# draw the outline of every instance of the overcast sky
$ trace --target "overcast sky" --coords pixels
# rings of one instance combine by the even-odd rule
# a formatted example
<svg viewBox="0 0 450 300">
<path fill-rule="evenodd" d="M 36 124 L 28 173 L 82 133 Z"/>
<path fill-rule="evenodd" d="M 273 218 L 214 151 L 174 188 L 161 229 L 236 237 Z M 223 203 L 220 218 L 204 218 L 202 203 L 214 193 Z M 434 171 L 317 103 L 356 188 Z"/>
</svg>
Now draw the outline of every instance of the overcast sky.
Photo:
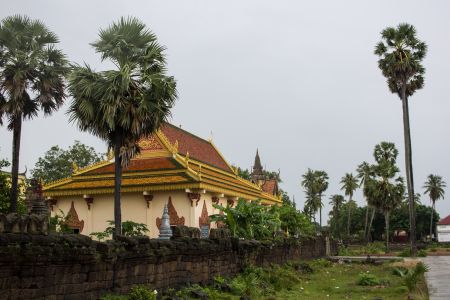
<svg viewBox="0 0 450 300">
<path fill-rule="evenodd" d="M 10 1 L 2 0 L 0 18 L 15 14 L 24 14 L 44 21 L 60 38 L 60 46 L 72 62 L 86 62 L 96 68 L 106 68 L 89 44 L 96 40 L 99 28 L 104 28 L 122 16 L 135 16 L 145 22 L 167 49 L 168 70 L 178 81 L 179 98 L 173 111 L 172 122 L 204 138 L 212 136 L 215 143 L 230 163 L 249 169 L 253 162 L 257 147 L 264 167 L 270 170 L 281 170 L 282 188 L 295 197 L 298 207 L 303 208 L 304 194 L 299 184 L 302 174 L 309 168 L 326 170 L 330 177 L 330 185 L 327 191 L 325 213 L 329 211 L 328 196 L 341 192 L 339 180 L 347 172 L 354 172 L 357 165 L 365 160 L 371 162 L 374 145 L 382 141 L 393 141 L 400 150 L 399 165 L 404 171 L 403 132 L 401 103 L 397 97 L 389 92 L 373 51 L 383 28 L 407 22 L 416 26 L 419 38 L 428 43 L 429 51 L 424 63 L 426 68 L 425 87 L 412 97 L 410 105 L 414 171 L 416 191 L 423 193 L 422 185 L 429 173 L 440 174 L 450 184 L 450 128 L 448 118 L 450 111 L 450 2 L 446 1 L 242 1 L 80 1 Z M 66 148 L 78 139 L 104 153 L 106 147 L 103 142 L 68 123 L 65 106 L 51 117 L 26 121 L 23 126 L 20 171 L 32 168 L 39 157 L 54 144 Z M 0 127 L 0 157 L 10 158 L 12 134 Z M 446 199 L 437 203 L 437 209 L 442 218 L 450 213 L 450 192 Z M 357 203 L 363 204 L 362 194 L 357 193 Z M 429 203 L 428 197 L 422 196 L 422 203 Z"/>
</svg>

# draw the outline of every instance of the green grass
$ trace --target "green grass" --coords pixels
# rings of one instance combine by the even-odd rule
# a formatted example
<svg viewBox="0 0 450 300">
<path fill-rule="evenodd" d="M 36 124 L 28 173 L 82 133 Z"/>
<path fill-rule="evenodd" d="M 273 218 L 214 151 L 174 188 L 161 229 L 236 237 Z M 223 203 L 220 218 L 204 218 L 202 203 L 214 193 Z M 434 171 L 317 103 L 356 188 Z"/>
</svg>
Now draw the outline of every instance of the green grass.
<svg viewBox="0 0 450 300">
<path fill-rule="evenodd" d="M 227 299 L 232 300 L 245 296 L 249 299 L 320 299 L 368 299 L 380 298 L 384 300 L 391 299 L 405 300 L 408 294 L 407 288 L 403 284 L 403 279 L 394 272 L 394 265 L 387 263 L 380 265 L 371 265 L 359 263 L 345 264 L 333 263 L 324 259 L 320 259 L 307 262 L 294 262 L 281 266 L 273 266 L 265 268 L 251 267 L 234 278 L 216 278 L 215 283 L 209 286 L 193 285 L 178 291 L 173 290 L 161 299 L 171 299 L 175 296 L 184 299 L 193 299 L 200 293 L 207 296 L 211 299 L 223 300 Z M 417 300 L 423 300 L 428 299 L 426 286 L 422 275 L 419 281 L 419 288 L 412 297 Z M 396 263 L 396 268 L 403 268 L 402 263 Z"/>
</svg>

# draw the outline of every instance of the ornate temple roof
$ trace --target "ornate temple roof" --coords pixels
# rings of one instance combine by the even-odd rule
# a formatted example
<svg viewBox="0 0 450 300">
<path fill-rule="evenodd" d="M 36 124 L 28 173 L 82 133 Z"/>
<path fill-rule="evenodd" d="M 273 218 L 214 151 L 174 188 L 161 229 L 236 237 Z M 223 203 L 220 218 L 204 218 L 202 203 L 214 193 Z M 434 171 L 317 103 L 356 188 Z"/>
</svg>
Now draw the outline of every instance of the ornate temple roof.
<svg viewBox="0 0 450 300">
<path fill-rule="evenodd" d="M 166 123 L 153 135 L 139 143 L 141 150 L 140 155 L 132 159 L 127 167 L 123 169 L 122 182 L 122 192 L 144 192 L 178 190 L 204 190 L 230 197 L 240 197 L 250 200 L 260 199 L 266 203 L 282 202 L 278 196 L 266 191 L 260 186 L 238 176 L 236 172 L 226 161 L 211 141 L 207 141 L 175 126 Z M 102 194 L 111 194 L 114 190 L 114 160 L 110 159 L 76 171 L 71 177 L 48 184 L 43 188 L 44 196 L 55 197 L 67 195 Z"/>
<path fill-rule="evenodd" d="M 265 181 L 264 182 L 261 186 L 262 190 L 267 193 L 274 195 L 277 195 L 278 193 L 278 183 L 276 179 L 269 179 Z"/>
</svg>

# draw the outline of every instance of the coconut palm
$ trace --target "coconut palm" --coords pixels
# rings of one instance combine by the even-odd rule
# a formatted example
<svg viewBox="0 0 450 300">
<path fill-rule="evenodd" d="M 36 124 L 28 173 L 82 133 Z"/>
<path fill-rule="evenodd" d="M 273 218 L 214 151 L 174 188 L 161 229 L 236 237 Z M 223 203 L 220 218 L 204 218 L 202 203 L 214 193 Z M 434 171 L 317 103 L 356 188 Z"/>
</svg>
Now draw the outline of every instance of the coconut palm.
<svg viewBox="0 0 450 300">
<path fill-rule="evenodd" d="M 32 20 L 26 16 L 14 15 L 1 20 L 0 29 L 0 124 L 1 125 L 4 116 L 8 121 L 8 129 L 13 131 L 10 207 L 11 212 L 16 212 L 18 192 L 18 175 L 21 137 L 23 120 L 31 119 L 37 116 L 39 111 L 43 111 L 45 115 L 49 115 L 56 110 L 63 104 L 65 97 L 65 83 L 64 78 L 68 71 L 68 64 L 64 54 L 53 46 L 59 42 L 57 36 L 52 32 L 39 20 Z"/>
<path fill-rule="evenodd" d="M 367 240 L 368 234 L 369 231 L 370 233 L 370 228 L 368 229 L 369 212 L 370 208 L 372 208 L 372 212 L 371 221 L 372 221 L 375 213 L 375 209 L 371 206 L 368 200 L 367 196 L 364 191 L 364 187 L 365 187 L 367 182 L 373 175 L 373 169 L 368 163 L 364 161 L 358 166 L 357 171 L 357 176 L 360 180 L 359 185 L 359 187 L 363 187 L 363 194 L 365 198 L 366 202 L 366 214 L 365 218 L 364 235 Z"/>
<path fill-rule="evenodd" d="M 440 199 L 444 199 L 444 195 L 445 193 L 444 188 L 446 187 L 446 183 L 441 176 L 437 175 L 430 174 L 427 178 L 427 180 L 424 185 L 423 187 L 425 190 L 425 194 L 429 194 L 430 200 L 432 204 L 431 216 L 430 225 L 430 237 L 432 237 L 433 231 L 433 213 L 435 209 L 435 202 Z"/>
<path fill-rule="evenodd" d="M 356 177 L 354 177 L 352 173 L 346 173 L 341 179 L 341 190 L 343 190 L 345 195 L 349 197 L 348 204 L 348 208 L 347 229 L 347 235 L 350 236 L 351 213 L 351 204 L 353 200 L 352 199 L 354 192 L 358 187 L 358 181 Z"/>
<path fill-rule="evenodd" d="M 99 39 L 91 45 L 100 53 L 102 60 L 109 60 L 116 68 L 111 70 L 96 72 L 87 65 L 75 65 L 69 79 L 69 89 L 73 99 L 68 112 L 70 116 L 71 121 L 75 121 L 81 130 L 90 132 L 104 140 L 108 143 L 109 148 L 114 150 L 115 164 L 114 206 L 115 236 L 121 235 L 121 203 L 120 199 L 122 168 L 139 150 L 137 142 L 155 132 L 159 127 L 170 115 L 170 111 L 177 97 L 175 78 L 166 75 L 166 64 L 163 52 L 165 48 L 159 45 L 156 37 L 142 22 L 135 18 L 122 18 L 106 29 L 100 30 Z"/>
<path fill-rule="evenodd" d="M 409 209 L 410 227 L 410 235 L 411 251 L 414 256 L 417 250 L 416 247 L 414 193 L 414 189 L 411 141 L 408 100 L 415 92 L 423 87 L 425 69 L 422 64 L 427 51 L 427 47 L 425 43 L 417 39 L 415 27 L 405 23 L 397 26 L 397 28 L 389 27 L 383 30 L 381 33 L 382 40 L 376 45 L 374 53 L 379 56 L 378 65 L 387 80 L 388 87 L 391 92 L 398 95 L 402 102 L 405 152 L 405 160 L 407 180 Z"/>
<path fill-rule="evenodd" d="M 339 238 L 341 238 L 340 221 L 340 211 L 345 201 L 344 197 L 341 195 L 331 195 L 329 204 L 332 205 L 332 210 L 333 216 L 335 220 L 335 224 L 338 237 Z"/>
<path fill-rule="evenodd" d="M 328 179 L 329 179 L 328 175 L 325 171 L 319 170 L 314 172 L 315 176 L 315 185 L 317 197 L 317 204 L 319 208 L 319 218 L 320 228 L 322 228 L 322 209 L 323 205 L 322 198 L 323 193 L 327 190 L 328 186 Z"/>
<path fill-rule="evenodd" d="M 307 172 L 304 174 L 302 176 L 301 186 L 303 187 L 305 192 L 306 198 L 304 209 L 305 214 L 309 215 L 311 220 L 314 218 L 315 220 L 315 213 L 316 213 L 318 209 L 317 204 L 317 198 L 315 193 L 315 189 L 316 179 L 315 173 L 312 169 L 308 168 Z"/>
</svg>

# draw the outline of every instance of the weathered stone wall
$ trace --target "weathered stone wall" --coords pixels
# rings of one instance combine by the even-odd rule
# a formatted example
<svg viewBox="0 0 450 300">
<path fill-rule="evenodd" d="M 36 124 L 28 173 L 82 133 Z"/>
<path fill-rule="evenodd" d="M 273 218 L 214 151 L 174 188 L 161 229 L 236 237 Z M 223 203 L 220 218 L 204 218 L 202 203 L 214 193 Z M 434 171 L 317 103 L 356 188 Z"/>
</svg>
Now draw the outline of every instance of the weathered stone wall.
<svg viewBox="0 0 450 300">
<path fill-rule="evenodd" d="M 0 235 L 0 299 L 97 299 L 102 295 L 112 291 L 120 293 L 128 291 L 134 284 L 145 284 L 155 288 L 175 287 L 189 283 L 206 283 L 218 275 L 226 276 L 235 274 L 249 264 L 263 266 L 273 263 L 283 263 L 290 260 L 325 256 L 325 241 L 321 238 L 300 241 L 288 239 L 277 242 L 262 242 L 231 239 L 195 239 L 182 237 L 168 241 L 153 240 L 146 237 L 138 238 L 122 238 L 118 241 L 106 243 L 93 241 L 88 237 L 80 235 L 39 235 L 4 233 Z M 333 243 L 332 252 L 336 251 Z"/>
</svg>

